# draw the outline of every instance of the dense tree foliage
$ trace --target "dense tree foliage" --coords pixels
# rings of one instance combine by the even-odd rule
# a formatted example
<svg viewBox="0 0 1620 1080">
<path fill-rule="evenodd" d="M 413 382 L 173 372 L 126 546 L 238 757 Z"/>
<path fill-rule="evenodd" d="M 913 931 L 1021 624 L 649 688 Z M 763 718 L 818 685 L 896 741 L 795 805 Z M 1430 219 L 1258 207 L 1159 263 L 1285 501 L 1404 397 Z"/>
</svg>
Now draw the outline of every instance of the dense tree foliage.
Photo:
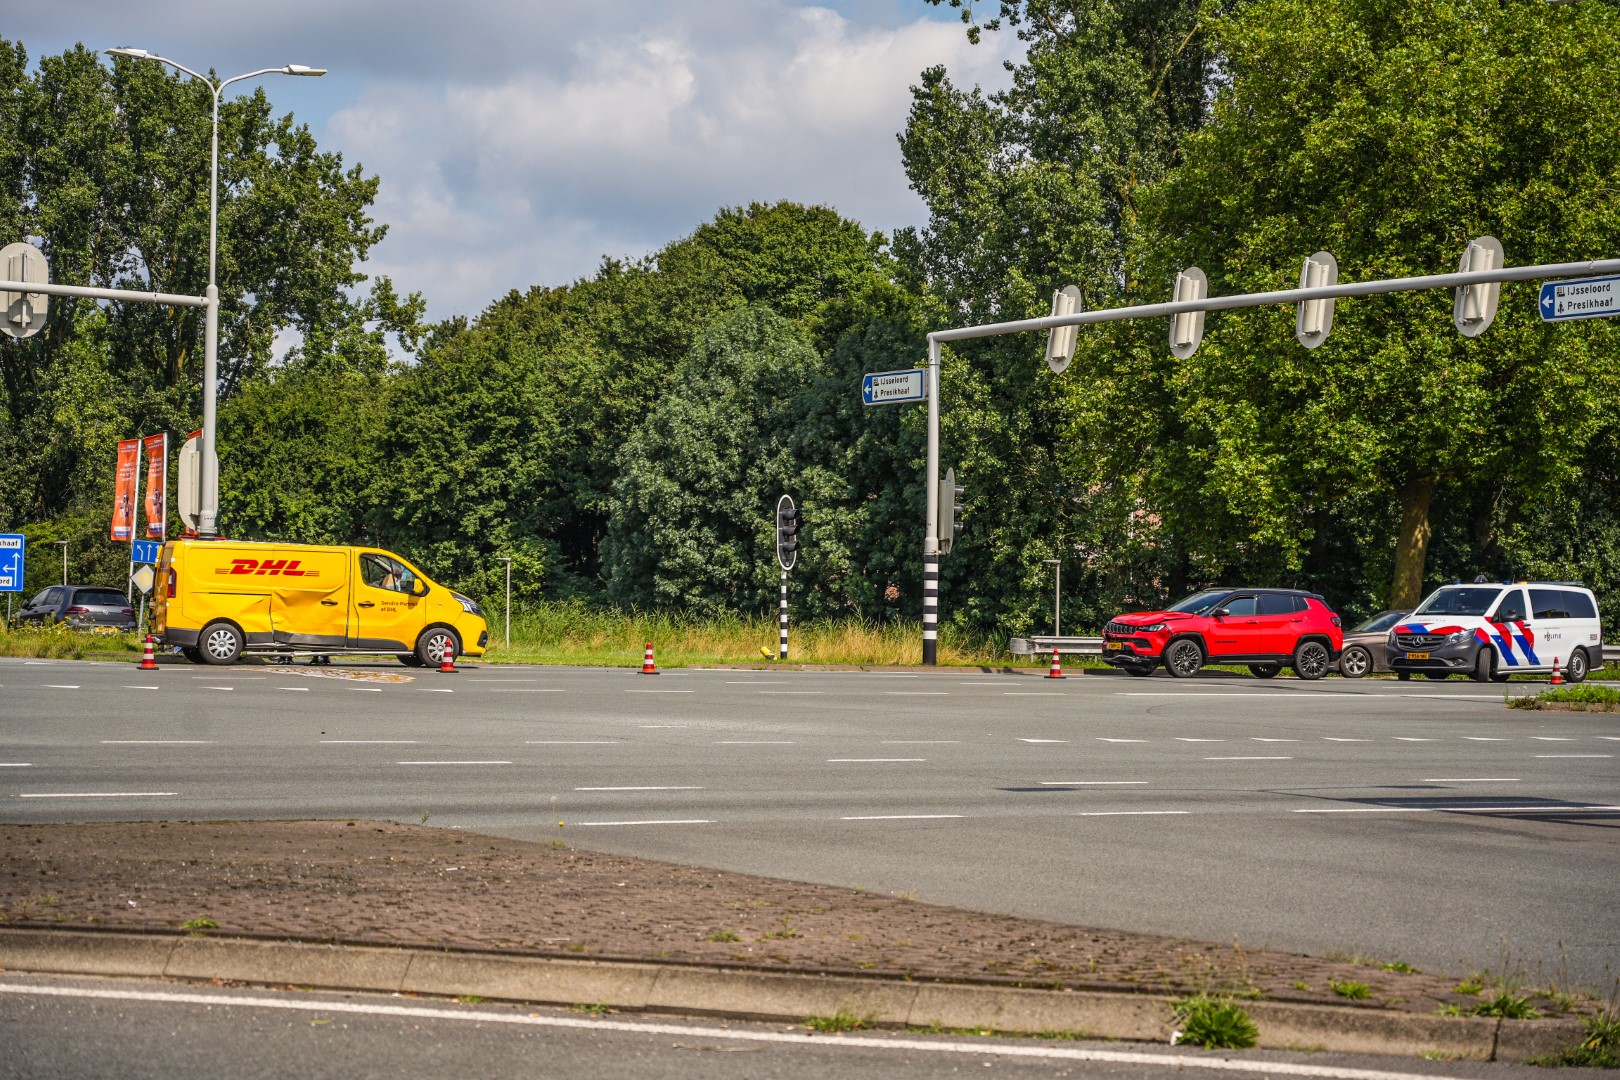
<svg viewBox="0 0 1620 1080">
<path fill-rule="evenodd" d="M 1077 283 L 1089 308 L 1165 300 L 1177 268 L 1203 265 L 1216 293 L 1288 287 L 1310 251 L 1333 251 L 1345 280 L 1446 271 L 1473 235 L 1500 236 L 1513 263 L 1616 255 L 1620 150 L 1607 129 L 1620 110 L 1620 11 L 1522 0 L 933 0 L 961 11 L 970 36 L 1017 34 L 1027 50 L 998 94 L 955 86 L 942 68 L 921 72 L 897 151 L 929 219 L 892 242 L 827 208 L 768 202 L 726 209 L 646 258 L 604 259 L 594 274 L 565 285 L 514 288 L 474 318 L 422 326 L 423 301 L 361 274 L 382 227 L 367 216 L 377 185 L 255 94 L 230 100 L 222 117 L 222 525 L 234 537 L 387 545 L 474 596 L 496 597 L 510 557 L 517 596 L 713 613 L 770 610 L 777 596 L 771 508 L 784 491 L 802 506 L 805 546 L 793 579 L 797 614 L 881 619 L 919 615 L 924 410 L 860 404 L 860 374 L 920 364 L 930 329 L 1045 314 L 1053 289 Z M 1354 617 L 1453 576 L 1524 574 L 1588 580 L 1620 619 L 1620 372 L 1612 323 L 1542 325 L 1527 285 L 1505 287 L 1495 327 L 1473 340 L 1451 328 L 1449 292 L 1338 303 L 1332 337 L 1313 352 L 1296 345 L 1288 308 L 1215 315 L 1193 359 L 1172 358 L 1163 321 L 1089 328 L 1066 375 L 1048 372 L 1038 334 L 968 342 L 944 351 L 942 459 L 966 486 L 968 529 L 943 565 L 946 620 L 1013 633 L 1049 627 L 1052 559 L 1062 560 L 1066 628 L 1095 627 L 1116 610 L 1217 581 L 1309 585 Z M 37 238 L 61 281 L 201 293 L 206 275 L 208 93 L 147 63 L 104 64 L 80 48 L 30 67 L 21 47 L 0 43 L 0 216 L 11 238 Z M 51 540 L 71 541 L 75 578 L 120 583 L 126 552 L 105 540 L 116 439 L 197 426 L 201 316 L 143 304 L 54 303 L 47 331 L 26 343 L 0 342 L 0 526 L 32 537 L 31 585 L 54 579 Z"/>
</svg>

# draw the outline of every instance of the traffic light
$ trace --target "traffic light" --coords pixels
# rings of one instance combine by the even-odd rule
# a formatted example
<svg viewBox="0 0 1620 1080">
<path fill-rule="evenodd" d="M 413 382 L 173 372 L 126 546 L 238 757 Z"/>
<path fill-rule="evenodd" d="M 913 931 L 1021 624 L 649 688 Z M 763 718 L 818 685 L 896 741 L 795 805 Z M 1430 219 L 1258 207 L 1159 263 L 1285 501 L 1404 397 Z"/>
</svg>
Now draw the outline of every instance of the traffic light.
<svg viewBox="0 0 1620 1080">
<path fill-rule="evenodd" d="M 938 523 L 939 527 L 938 546 L 941 554 L 947 554 L 951 551 L 956 535 L 963 531 L 963 497 L 965 488 L 955 482 L 953 468 L 948 470 L 939 483 L 938 496 Z"/>
<path fill-rule="evenodd" d="M 778 501 L 776 513 L 776 541 L 779 564 L 784 571 L 792 569 L 796 563 L 798 545 L 798 511 L 790 496 L 784 495 Z"/>
</svg>

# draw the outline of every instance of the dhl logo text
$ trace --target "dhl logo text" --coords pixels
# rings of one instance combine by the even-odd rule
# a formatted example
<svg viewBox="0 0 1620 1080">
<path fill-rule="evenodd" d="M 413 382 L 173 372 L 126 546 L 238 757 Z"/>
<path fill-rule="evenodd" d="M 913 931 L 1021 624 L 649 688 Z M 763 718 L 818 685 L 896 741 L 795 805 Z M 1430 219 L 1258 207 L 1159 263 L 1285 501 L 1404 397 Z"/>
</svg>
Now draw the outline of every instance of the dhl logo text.
<svg viewBox="0 0 1620 1080">
<path fill-rule="evenodd" d="M 299 569 L 301 559 L 285 560 L 268 559 L 262 560 L 240 558 L 232 559 L 230 568 L 218 568 L 215 572 L 219 575 L 265 575 L 291 577 L 319 577 L 319 571 Z"/>
</svg>

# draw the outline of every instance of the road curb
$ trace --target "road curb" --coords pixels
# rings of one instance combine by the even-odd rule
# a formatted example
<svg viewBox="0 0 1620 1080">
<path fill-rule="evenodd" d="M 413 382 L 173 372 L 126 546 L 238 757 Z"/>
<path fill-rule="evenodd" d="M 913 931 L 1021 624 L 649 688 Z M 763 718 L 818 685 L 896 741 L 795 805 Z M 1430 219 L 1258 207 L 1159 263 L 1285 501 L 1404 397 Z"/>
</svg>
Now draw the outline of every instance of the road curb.
<svg viewBox="0 0 1620 1080">
<path fill-rule="evenodd" d="M 1091 1038 L 1169 1043 L 1174 1030 L 1173 999 L 1137 993 L 1026 989 L 659 964 L 498 955 L 446 950 L 0 928 L 0 971 L 158 978 L 493 999 L 785 1022 L 844 1013 L 881 1025 L 990 1030 L 1013 1033 L 1069 1032 Z M 1364 1008 L 1255 1001 L 1241 1003 L 1260 1028 L 1260 1047 L 1413 1056 L 1430 1052 L 1456 1058 L 1520 1062 L 1557 1051 L 1580 1039 L 1585 1029 L 1581 1020 L 1505 1021 L 1493 1018 L 1428 1016 Z"/>
</svg>

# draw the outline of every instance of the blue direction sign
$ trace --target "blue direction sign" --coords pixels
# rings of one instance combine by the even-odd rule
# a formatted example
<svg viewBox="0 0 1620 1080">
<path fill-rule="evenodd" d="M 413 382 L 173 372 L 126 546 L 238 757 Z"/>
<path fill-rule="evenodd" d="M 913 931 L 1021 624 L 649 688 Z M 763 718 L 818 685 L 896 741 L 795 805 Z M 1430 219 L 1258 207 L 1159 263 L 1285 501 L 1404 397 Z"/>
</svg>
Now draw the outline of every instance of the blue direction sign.
<svg viewBox="0 0 1620 1080">
<path fill-rule="evenodd" d="M 159 560 L 161 541 L 147 541 L 137 540 L 132 542 L 131 549 L 131 563 L 156 565 Z"/>
<path fill-rule="evenodd" d="M 22 592 L 24 588 L 24 581 L 26 538 L 20 534 L 0 534 L 0 593 Z"/>
<path fill-rule="evenodd" d="M 1610 277 L 1548 282 L 1541 286 L 1539 298 L 1539 311 L 1544 322 L 1620 315 L 1620 277 Z"/>
<path fill-rule="evenodd" d="M 862 384 L 862 397 L 864 405 L 877 405 L 927 401 L 927 388 L 924 369 L 909 369 L 907 370 L 864 374 Z"/>
</svg>

